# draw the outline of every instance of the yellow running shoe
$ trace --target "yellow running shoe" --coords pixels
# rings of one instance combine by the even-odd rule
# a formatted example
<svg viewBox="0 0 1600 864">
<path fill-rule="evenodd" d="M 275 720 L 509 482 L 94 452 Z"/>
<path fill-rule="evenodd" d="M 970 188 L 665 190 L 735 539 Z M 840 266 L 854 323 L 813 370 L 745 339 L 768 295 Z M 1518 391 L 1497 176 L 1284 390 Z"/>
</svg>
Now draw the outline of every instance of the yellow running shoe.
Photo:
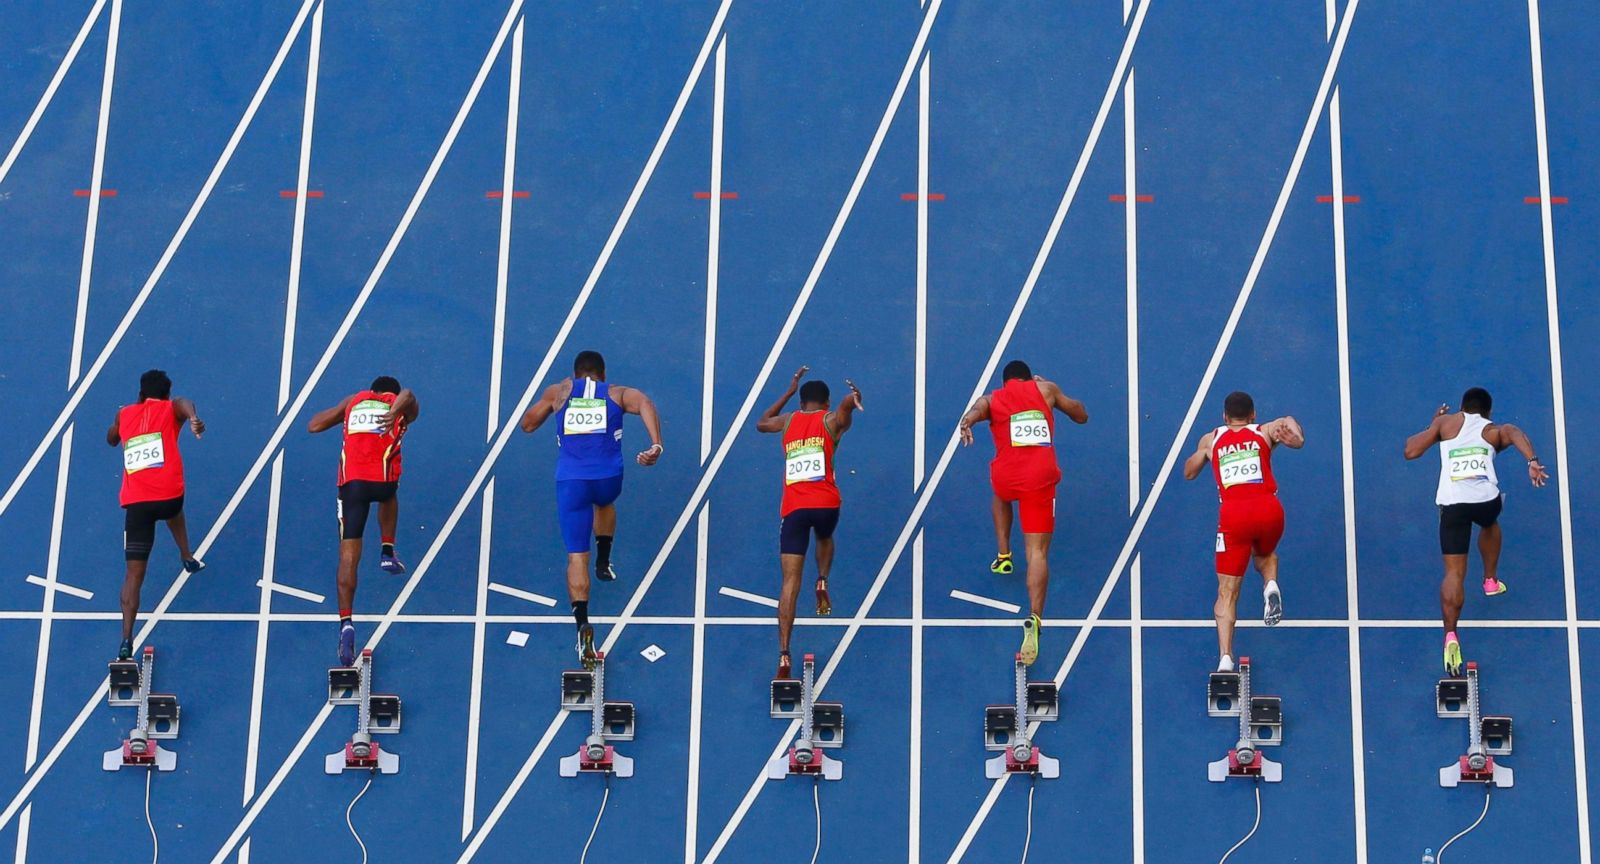
<svg viewBox="0 0 1600 864">
<path fill-rule="evenodd" d="M 992 573 L 999 575 L 1008 575 L 1014 572 L 1014 567 L 1011 553 L 999 554 L 992 562 L 990 568 Z"/>
<path fill-rule="evenodd" d="M 1020 658 L 1024 665 L 1032 665 L 1037 659 L 1039 652 L 1039 632 L 1042 626 L 1040 618 L 1036 615 L 1031 615 L 1023 624 L 1024 634 L 1022 645 L 1019 652 Z"/>
<path fill-rule="evenodd" d="M 1444 649 L 1444 664 L 1447 672 L 1452 676 L 1460 676 L 1463 664 L 1462 652 L 1458 638 L 1453 634 L 1449 634 L 1446 638 Z"/>
</svg>

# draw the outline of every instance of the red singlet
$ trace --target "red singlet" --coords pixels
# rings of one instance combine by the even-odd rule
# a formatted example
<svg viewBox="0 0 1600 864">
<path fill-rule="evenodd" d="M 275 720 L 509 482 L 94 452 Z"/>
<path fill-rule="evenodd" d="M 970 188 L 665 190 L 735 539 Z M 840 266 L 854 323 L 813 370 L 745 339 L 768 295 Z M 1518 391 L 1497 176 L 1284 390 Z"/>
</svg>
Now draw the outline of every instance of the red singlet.
<svg viewBox="0 0 1600 864">
<path fill-rule="evenodd" d="M 825 423 L 826 411 L 793 411 L 784 429 L 782 440 L 785 456 L 785 484 L 780 515 L 785 516 L 798 509 L 835 508 L 841 507 L 841 497 L 835 482 L 834 467 L 835 442 Z"/>
<path fill-rule="evenodd" d="M 1242 578 L 1252 557 L 1269 555 L 1275 551 L 1284 531 L 1284 513 L 1276 495 L 1277 486 L 1271 468 L 1272 445 L 1255 424 L 1237 428 L 1221 427 L 1214 431 L 1211 458 L 1220 501 L 1215 555 L 1217 573 Z"/>
<path fill-rule="evenodd" d="M 1062 477 L 1053 446 L 1054 423 L 1052 410 L 1035 381 L 1012 379 L 990 395 L 989 421 L 996 451 L 991 467 L 991 480 L 995 489 L 1003 498 L 1016 497 L 1010 493 L 1031 491 L 1055 486 Z"/>
<path fill-rule="evenodd" d="M 123 450 L 124 468 L 119 499 L 122 507 L 137 503 L 171 500 L 182 496 L 185 490 L 182 460 L 178 445 L 179 425 L 172 402 L 168 400 L 147 399 L 139 403 L 123 407 L 118 414 L 118 428 Z"/>
<path fill-rule="evenodd" d="M 341 486 L 348 481 L 396 482 L 401 474 L 401 442 L 405 429 L 403 417 L 387 432 L 380 431 L 377 424 L 379 418 L 388 413 L 397 397 L 393 394 L 364 390 L 351 397 L 346 409 L 343 427 L 344 434 L 340 460 L 338 482 Z"/>
</svg>

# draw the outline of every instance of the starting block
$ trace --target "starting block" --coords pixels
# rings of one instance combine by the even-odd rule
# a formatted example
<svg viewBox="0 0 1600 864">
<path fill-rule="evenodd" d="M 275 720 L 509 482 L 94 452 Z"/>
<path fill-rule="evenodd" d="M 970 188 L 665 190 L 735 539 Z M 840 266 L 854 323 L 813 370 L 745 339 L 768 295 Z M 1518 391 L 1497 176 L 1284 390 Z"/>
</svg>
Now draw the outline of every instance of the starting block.
<svg viewBox="0 0 1600 864">
<path fill-rule="evenodd" d="M 792 774 L 820 777 L 829 780 L 842 779 L 842 762 L 829 758 L 820 750 L 843 747 L 844 741 L 844 714 L 842 702 L 815 702 L 815 656 L 807 653 L 803 658 L 801 680 L 775 679 L 771 685 L 771 716 L 776 719 L 799 719 L 802 725 L 800 735 L 788 749 L 787 754 L 778 756 L 767 764 L 767 779 L 781 780 Z"/>
<path fill-rule="evenodd" d="M 1026 680 L 1027 668 L 1018 654 L 1014 668 L 1014 702 L 1006 705 L 991 705 L 986 707 L 984 728 L 986 749 L 1002 753 L 985 761 L 985 774 L 990 779 L 997 779 L 1010 773 L 1026 773 L 1053 780 L 1060 775 L 1059 760 L 1044 755 L 1028 736 L 1029 723 L 1056 721 L 1060 715 L 1058 687 L 1054 682 L 1030 682 Z"/>
<path fill-rule="evenodd" d="M 371 649 L 363 649 L 355 666 L 329 668 L 329 704 L 334 706 L 349 705 L 357 708 L 357 729 L 342 750 L 325 756 L 325 774 L 339 774 L 346 770 L 375 770 L 383 774 L 393 774 L 399 771 L 399 755 L 383 750 L 372 738 L 372 734 L 394 734 L 401 730 L 401 700 L 397 695 L 372 693 L 373 653 Z"/>
<path fill-rule="evenodd" d="M 1512 752 L 1512 718 L 1505 716 L 1482 716 L 1479 674 L 1476 662 L 1467 662 L 1465 677 L 1440 679 L 1436 687 L 1437 714 L 1442 718 L 1460 718 L 1468 721 L 1469 743 L 1467 752 L 1454 763 L 1439 769 L 1440 785 L 1452 789 L 1463 782 L 1485 783 L 1502 788 L 1511 788 L 1515 782 L 1513 769 L 1496 762 L 1494 757 L 1508 755 Z"/>
<path fill-rule="evenodd" d="M 1274 783 L 1282 781 L 1282 765 L 1260 754 L 1260 748 L 1282 745 L 1283 717 L 1280 697 L 1253 695 L 1251 687 L 1251 663 L 1248 657 L 1241 657 L 1236 672 L 1211 672 L 1208 686 L 1207 709 L 1209 717 L 1238 717 L 1238 740 L 1226 757 L 1208 764 L 1208 779 L 1212 782 L 1222 782 L 1230 778 L 1257 779 Z"/>
<path fill-rule="evenodd" d="M 178 735 L 181 710 L 176 695 L 149 693 L 149 685 L 153 678 L 154 647 L 145 645 L 140 661 L 126 660 L 112 661 L 109 665 L 108 704 L 114 707 L 135 707 L 137 711 L 135 725 L 120 747 L 106 752 L 103 757 L 102 768 L 107 771 L 116 771 L 123 767 L 153 768 L 163 772 L 175 771 L 177 754 L 154 743 L 162 739 L 175 739 Z"/>
<path fill-rule="evenodd" d="M 609 773 L 621 778 L 633 777 L 633 759 L 616 753 L 610 741 L 632 741 L 635 733 L 636 714 L 633 702 L 605 701 L 605 656 L 603 652 L 597 654 L 594 670 L 590 671 L 564 671 L 562 677 L 561 703 L 564 710 L 591 713 L 591 733 L 577 752 L 561 759 L 559 768 L 560 776 L 570 778 L 582 773 Z"/>
</svg>

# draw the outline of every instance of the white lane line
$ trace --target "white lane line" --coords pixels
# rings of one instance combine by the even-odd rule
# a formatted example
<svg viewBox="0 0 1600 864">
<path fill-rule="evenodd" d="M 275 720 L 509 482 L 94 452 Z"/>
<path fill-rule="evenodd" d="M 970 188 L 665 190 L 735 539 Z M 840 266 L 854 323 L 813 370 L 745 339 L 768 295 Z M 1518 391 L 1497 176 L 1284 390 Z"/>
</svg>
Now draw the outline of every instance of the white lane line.
<svg viewBox="0 0 1600 864">
<path fill-rule="evenodd" d="M 1097 623 L 1123 570 L 1127 565 L 1178 458 L 1187 443 L 1202 403 L 1209 391 L 1256 283 L 1300 172 L 1312 138 L 1323 112 L 1359 0 L 1349 0 L 1312 106 L 1305 123 L 1292 161 L 1275 203 L 1272 213 L 1230 315 L 1192 399 L 1182 424 L 1174 437 L 1157 477 L 1089 614 L 1089 623 L 1077 631 L 1072 644 L 1054 679 L 1059 687 L 1063 683 Z M 994 782 L 951 857 L 950 864 L 963 858 L 1008 778 L 1002 777 Z M 1030 723 L 1030 732 L 1038 726 Z"/>
<path fill-rule="evenodd" d="M 275 582 L 269 582 L 262 578 L 256 583 L 257 587 L 261 587 L 275 593 L 279 593 L 316 604 L 320 604 L 326 601 L 325 595 Z"/>
<path fill-rule="evenodd" d="M 0 182 L 3 182 L 32 134 L 38 122 L 53 98 L 66 73 L 77 57 L 88 35 L 104 8 L 107 0 L 97 0 L 89 12 L 65 55 L 59 64 L 44 92 L 0 166 Z"/>
<path fill-rule="evenodd" d="M 1150 0 L 1142 0 L 1124 43 L 1095 120 L 1027 277 L 966 404 L 970 404 L 981 395 L 994 374 L 1036 286 L 1086 172 L 1092 155 L 1129 64 Z M 891 551 L 817 682 L 820 693 L 842 661 L 914 532 L 943 477 L 960 441 L 959 430 L 952 428 L 932 476 L 924 486 Z M 726 844 L 765 785 L 764 772 L 759 770 L 740 804 L 726 825 L 705 864 L 710 863 Z M 799 721 L 791 721 L 790 726 L 780 738 L 769 759 L 780 754 L 799 727 Z M 937 15 L 938 0 L 932 0 L 929 16 Z"/>
<path fill-rule="evenodd" d="M 713 445 L 715 357 L 720 247 L 720 217 L 723 183 L 723 153 L 727 35 L 722 34 L 715 53 L 709 197 L 709 216 L 701 429 L 700 465 L 704 466 L 711 455 Z M 699 513 L 697 533 L 693 644 L 686 786 L 684 864 L 694 864 L 698 853 L 698 827 L 704 679 L 704 649 L 706 597 L 709 575 L 709 535 L 710 503 L 707 499 Z"/>
<path fill-rule="evenodd" d="M 961 590 L 955 589 L 950 591 L 951 598 L 1015 614 L 1020 612 L 1020 605 L 993 599 Z"/>
<path fill-rule="evenodd" d="M 558 601 L 553 598 L 498 583 L 490 582 L 486 586 L 488 590 L 518 599 L 549 607 L 554 607 L 558 605 Z"/>
<path fill-rule="evenodd" d="M 607 651 L 619 639 L 704 498 L 709 487 L 746 422 L 800 318 L 859 197 L 909 83 L 916 61 L 925 47 L 928 34 L 942 0 L 933 0 L 897 82 L 896 88 L 843 203 L 786 321 L 724 438 L 649 569 L 625 607 L 619 624 L 610 630 L 603 647 Z M 501 814 L 523 785 L 542 755 L 555 730 L 564 720 L 567 712 L 557 714 L 545 736 L 530 754 L 497 805 L 496 812 L 475 837 L 458 862 L 470 860 Z M 711 39 L 718 31 L 714 29 L 704 46 L 696 67 L 696 77 L 711 46 Z M 725 0 L 718 19 L 719 25 L 731 0 Z"/>
<path fill-rule="evenodd" d="M 287 276 L 285 315 L 280 357 L 280 374 L 276 406 L 280 414 L 288 401 L 291 388 L 299 290 L 302 270 L 304 229 L 313 135 L 324 6 L 320 1 L 313 12 L 309 37 L 306 86 L 304 94 L 289 268 Z M 258 600 L 259 621 L 257 628 L 241 807 L 255 794 L 260 750 L 260 729 L 264 711 L 265 681 L 273 591 L 289 594 L 320 605 L 326 600 L 323 595 L 281 590 L 275 583 L 276 546 L 282 495 L 283 451 L 278 451 L 274 457 L 271 471 L 262 576 L 256 585 L 261 588 Z M 239 864 L 249 864 L 250 845 L 248 840 L 240 848 Z"/>
<path fill-rule="evenodd" d="M 221 176 L 281 67 L 315 0 L 305 0 L 299 12 L 266 73 L 218 160 L 157 264 L 84 377 L 72 391 L 70 397 L 19 473 L 0 497 L 0 515 L 8 508 L 51 444 L 61 432 L 127 332 L 181 245 Z M 8 816 L 0 824 L 10 821 Z"/>
<path fill-rule="evenodd" d="M 509 14 L 487 59 L 422 181 L 369 279 L 309 378 L 227 504 L 195 552 L 202 557 L 218 537 L 273 453 L 323 374 L 409 226 L 460 129 L 486 75 L 488 66 L 504 41 L 511 19 Z M 251 104 L 179 232 L 140 295 L 146 297 L 182 239 L 217 180 L 299 32 L 314 0 L 306 0 Z M 32 775 L 24 782 L 0 816 L 0 829 L 8 823 L 97 707 L 107 685 L 104 678 Z M 188 581 L 190 574 L 180 570 L 174 581 L 135 636 L 135 646 L 141 644 L 160 621 Z M 101 354 L 64 412 L 72 411 L 115 346 L 118 334 Z M 118 335 L 126 330 L 142 299 L 131 308 L 119 326 Z M 26 470 L 13 485 L 17 489 L 26 476 Z M 513 14 L 524 0 L 513 0 Z M 230 849 L 238 840 L 237 836 L 229 842 Z"/>
<path fill-rule="evenodd" d="M 717 591 L 721 595 L 776 609 L 778 605 L 778 601 L 772 598 L 721 585 Z"/>
<path fill-rule="evenodd" d="M 121 0 L 113 0 L 109 23 L 91 179 L 86 220 L 85 240 L 82 254 L 69 377 L 69 388 L 76 383 L 81 371 L 84 338 L 99 214 L 102 200 L 104 162 L 118 47 L 122 6 Z"/>
<path fill-rule="evenodd" d="M 1581 863 L 1588 864 L 1592 861 L 1583 696 L 1581 681 L 1579 643 L 1576 625 L 1577 607 L 1566 430 L 1564 383 L 1554 241 L 1540 23 L 1538 0 L 1527 0 L 1535 123 L 1540 192 L 1540 208 L 1555 426 L 1556 478 L 1562 538 L 1562 557 L 1567 621 L 1577 809 Z"/>
<path fill-rule="evenodd" d="M 1347 592 L 1347 616 L 1359 623 L 1358 570 L 1355 513 L 1355 485 L 1353 443 L 1353 415 L 1350 368 L 1344 184 L 1342 169 L 1342 135 L 1339 88 L 1334 87 L 1329 105 L 1332 187 L 1334 258 L 1340 391 L 1341 453 L 1343 481 L 1343 510 Z M 1360 624 L 1355 622 L 1348 631 L 1348 647 L 1352 732 L 1352 767 L 1356 864 L 1366 864 L 1368 859 L 1365 784 L 1365 757 L 1360 640 Z M 1327 35 L 1332 38 L 1336 16 L 1333 0 L 1327 0 Z"/>
<path fill-rule="evenodd" d="M 931 54 L 931 50 L 923 55 L 919 72 L 917 202 L 916 301 L 913 432 L 913 493 L 923 483 L 926 473 L 926 380 L 929 154 L 931 99 Z M 910 687 L 908 806 L 908 864 L 921 864 L 923 654 L 924 634 L 920 621 L 924 613 L 924 554 L 923 532 L 919 530 L 912 545 L 912 619 L 910 655 L 911 676 Z"/>
<path fill-rule="evenodd" d="M 500 394 L 502 387 L 505 322 L 508 286 L 522 70 L 525 18 L 517 20 L 512 39 L 501 195 L 500 230 L 497 263 L 492 352 L 485 440 L 492 440 L 499 426 Z M 481 725 L 483 664 L 492 539 L 495 480 L 492 476 L 485 484 L 481 504 L 478 574 L 475 602 L 477 620 L 474 625 L 470 691 L 468 711 L 461 836 L 463 842 L 474 827 Z"/>
<path fill-rule="evenodd" d="M 1137 188 L 1135 69 L 1130 68 L 1123 90 L 1124 140 L 1126 321 L 1129 514 L 1136 512 L 1141 490 L 1138 321 Z M 1142 654 L 1142 583 L 1141 558 L 1136 554 L 1130 566 L 1130 676 L 1132 847 L 1134 864 L 1143 864 L 1145 859 L 1143 659 Z M 1131 15 L 1131 2 L 1124 0 L 1124 24 Z"/>
</svg>

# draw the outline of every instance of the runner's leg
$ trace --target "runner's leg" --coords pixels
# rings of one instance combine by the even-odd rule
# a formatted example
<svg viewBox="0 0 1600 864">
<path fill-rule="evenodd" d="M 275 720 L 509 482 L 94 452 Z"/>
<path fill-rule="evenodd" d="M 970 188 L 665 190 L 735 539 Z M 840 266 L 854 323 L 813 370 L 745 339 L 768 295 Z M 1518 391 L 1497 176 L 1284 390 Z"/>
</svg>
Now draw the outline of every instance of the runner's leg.
<svg viewBox="0 0 1600 864">
<path fill-rule="evenodd" d="M 1441 613 L 1444 630 L 1447 634 L 1455 633 L 1464 602 L 1464 582 L 1467 569 L 1467 554 L 1443 555 L 1444 575 L 1440 588 Z"/>
<path fill-rule="evenodd" d="M 1010 555 L 1010 538 L 1013 522 L 1013 508 L 1011 502 L 1002 499 L 998 494 L 994 494 L 991 503 L 993 524 L 996 537 L 996 546 L 998 555 L 1002 557 Z"/>
<path fill-rule="evenodd" d="M 194 560 L 187 533 L 185 517 L 181 509 L 177 515 L 167 520 L 167 526 L 180 552 L 180 559 L 185 562 Z"/>
<path fill-rule="evenodd" d="M 1497 580 L 1498 562 L 1502 546 L 1503 536 L 1500 526 L 1498 522 L 1480 529 L 1478 546 L 1483 563 L 1485 584 Z"/>
<path fill-rule="evenodd" d="M 1053 534 L 1047 533 L 1025 533 L 1023 537 L 1027 559 L 1027 573 L 1026 578 L 1031 614 L 1042 618 L 1048 590 L 1049 574 L 1048 554 Z"/>
<path fill-rule="evenodd" d="M 1220 656 L 1233 656 L 1233 638 L 1237 613 L 1236 609 L 1243 578 L 1217 573 L 1218 587 L 1214 610 Z"/>
<path fill-rule="evenodd" d="M 780 554 L 780 563 L 782 579 L 778 609 L 779 645 L 781 654 L 789 652 L 794 619 L 796 615 L 797 600 L 803 576 L 804 562 L 804 554 Z"/>
<path fill-rule="evenodd" d="M 147 560 L 127 560 L 126 565 L 126 572 L 124 584 L 121 593 L 122 625 L 122 637 L 125 641 L 131 639 L 138 611 L 142 584 L 147 568 Z"/>
</svg>

